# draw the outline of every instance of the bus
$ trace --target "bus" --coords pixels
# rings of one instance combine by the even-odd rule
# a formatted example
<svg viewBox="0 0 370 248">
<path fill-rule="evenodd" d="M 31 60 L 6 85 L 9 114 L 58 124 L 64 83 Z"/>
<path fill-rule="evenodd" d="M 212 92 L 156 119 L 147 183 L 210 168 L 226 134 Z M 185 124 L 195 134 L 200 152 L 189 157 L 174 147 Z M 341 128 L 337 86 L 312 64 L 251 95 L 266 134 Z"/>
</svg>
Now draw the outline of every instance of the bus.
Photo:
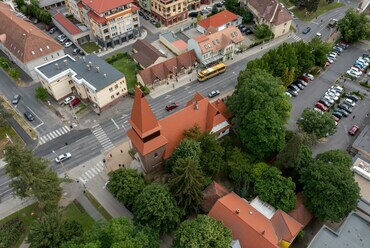
<svg viewBox="0 0 370 248">
<path fill-rule="evenodd" d="M 198 72 L 198 81 L 201 82 L 205 81 L 215 76 L 224 72 L 225 72 L 226 68 L 226 66 L 224 63 L 220 63 L 216 65 L 206 69 L 200 72 Z"/>
</svg>

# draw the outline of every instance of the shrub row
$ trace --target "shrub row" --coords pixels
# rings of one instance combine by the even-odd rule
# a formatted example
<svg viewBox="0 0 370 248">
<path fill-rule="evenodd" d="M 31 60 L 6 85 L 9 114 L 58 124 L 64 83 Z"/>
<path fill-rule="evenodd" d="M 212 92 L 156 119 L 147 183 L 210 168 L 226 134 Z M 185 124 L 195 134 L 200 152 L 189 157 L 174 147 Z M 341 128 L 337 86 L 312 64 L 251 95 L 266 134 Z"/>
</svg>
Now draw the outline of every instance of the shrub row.
<svg viewBox="0 0 370 248">
<path fill-rule="evenodd" d="M 0 226 L 0 247 L 13 247 L 18 241 L 24 232 L 25 230 L 25 226 L 23 222 L 20 218 L 13 218 L 15 219 L 11 219 Z"/>
<path fill-rule="evenodd" d="M 107 63 L 112 64 L 117 61 L 124 58 L 130 58 L 130 56 L 127 52 L 121 53 L 119 52 L 115 55 L 111 55 L 113 56 L 109 58 L 109 57 L 105 59 Z"/>
</svg>

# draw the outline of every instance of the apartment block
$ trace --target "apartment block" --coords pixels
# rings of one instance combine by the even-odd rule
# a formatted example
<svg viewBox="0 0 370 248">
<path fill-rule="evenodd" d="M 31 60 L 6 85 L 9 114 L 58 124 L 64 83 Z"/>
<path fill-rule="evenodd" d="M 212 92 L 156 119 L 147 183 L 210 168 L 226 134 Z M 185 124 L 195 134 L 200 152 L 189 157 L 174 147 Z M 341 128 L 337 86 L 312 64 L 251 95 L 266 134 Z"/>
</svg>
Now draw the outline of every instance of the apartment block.
<svg viewBox="0 0 370 248">
<path fill-rule="evenodd" d="M 115 47 L 115 46 L 136 38 L 140 36 L 140 23 L 138 13 L 139 8 L 135 5 L 134 5 L 132 0 L 66 0 L 66 5 L 75 18 L 89 27 L 96 42 L 103 47 Z"/>
<path fill-rule="evenodd" d="M 186 0 L 152 0 L 151 3 L 151 14 L 158 20 L 159 20 L 162 25 L 169 26 L 177 23 L 187 19 L 188 17 L 188 6 L 189 2 Z M 200 5 L 200 4 L 199 0 L 198 3 L 198 9 Z"/>
</svg>

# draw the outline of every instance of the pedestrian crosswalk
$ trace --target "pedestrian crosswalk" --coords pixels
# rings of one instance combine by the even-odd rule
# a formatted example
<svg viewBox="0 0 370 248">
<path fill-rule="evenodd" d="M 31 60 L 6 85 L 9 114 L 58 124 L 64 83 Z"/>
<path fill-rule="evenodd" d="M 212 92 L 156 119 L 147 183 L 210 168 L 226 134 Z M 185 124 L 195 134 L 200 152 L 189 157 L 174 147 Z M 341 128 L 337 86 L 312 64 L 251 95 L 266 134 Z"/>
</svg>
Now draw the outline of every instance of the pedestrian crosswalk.
<svg viewBox="0 0 370 248">
<path fill-rule="evenodd" d="M 45 135 L 39 138 L 39 142 L 41 145 L 46 143 L 50 141 L 67 133 L 70 132 L 70 128 L 68 126 L 64 126 Z"/>
<path fill-rule="evenodd" d="M 297 41 L 300 41 L 302 39 L 294 33 L 293 32 L 292 37 L 293 39 Z"/>
<path fill-rule="evenodd" d="M 104 163 L 101 161 L 99 161 L 96 165 L 92 167 L 88 170 L 84 172 L 81 176 L 78 177 L 79 181 L 85 184 L 86 183 L 93 178 L 99 174 L 104 170 L 104 166 L 103 168 Z"/>
<path fill-rule="evenodd" d="M 102 147 L 103 147 L 105 151 L 109 151 L 111 149 L 115 147 L 100 125 L 96 125 L 96 126 L 92 128 L 92 131 L 95 136 L 98 140 Z"/>
</svg>

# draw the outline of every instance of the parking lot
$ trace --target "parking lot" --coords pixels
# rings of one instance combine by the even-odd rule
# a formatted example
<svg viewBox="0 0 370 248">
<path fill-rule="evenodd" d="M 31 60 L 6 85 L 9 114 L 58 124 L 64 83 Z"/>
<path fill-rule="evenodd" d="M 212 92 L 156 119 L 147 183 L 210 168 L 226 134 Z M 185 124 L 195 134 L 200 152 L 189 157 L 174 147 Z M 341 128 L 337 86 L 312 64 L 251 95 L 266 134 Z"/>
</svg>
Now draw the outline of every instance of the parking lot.
<svg viewBox="0 0 370 248">
<path fill-rule="evenodd" d="M 345 73 L 353 64 L 358 57 L 367 52 L 368 46 L 362 43 L 360 43 L 346 49 L 334 62 L 303 90 L 301 91 L 297 97 L 291 98 L 292 106 L 291 117 L 287 126 L 288 129 L 293 130 L 298 130 L 296 123 L 305 108 L 313 108 L 318 100 L 324 95 L 328 88 L 333 85 L 336 80 L 338 80 L 338 85 L 343 86 L 346 92 L 357 91 L 365 95 L 364 100 L 360 100 L 353 109 L 353 113 L 349 115 L 349 117 L 341 119 L 337 127 L 337 132 L 333 135 L 328 137 L 326 141 L 317 144 L 314 148 L 314 153 L 320 153 L 330 149 L 347 149 L 349 145 L 351 145 L 356 136 L 353 137 L 348 135 L 348 130 L 354 125 L 358 125 L 361 132 L 366 116 L 369 112 L 370 97 L 368 95 L 368 90 L 356 82 L 346 79 L 339 79 L 341 75 Z"/>
</svg>

